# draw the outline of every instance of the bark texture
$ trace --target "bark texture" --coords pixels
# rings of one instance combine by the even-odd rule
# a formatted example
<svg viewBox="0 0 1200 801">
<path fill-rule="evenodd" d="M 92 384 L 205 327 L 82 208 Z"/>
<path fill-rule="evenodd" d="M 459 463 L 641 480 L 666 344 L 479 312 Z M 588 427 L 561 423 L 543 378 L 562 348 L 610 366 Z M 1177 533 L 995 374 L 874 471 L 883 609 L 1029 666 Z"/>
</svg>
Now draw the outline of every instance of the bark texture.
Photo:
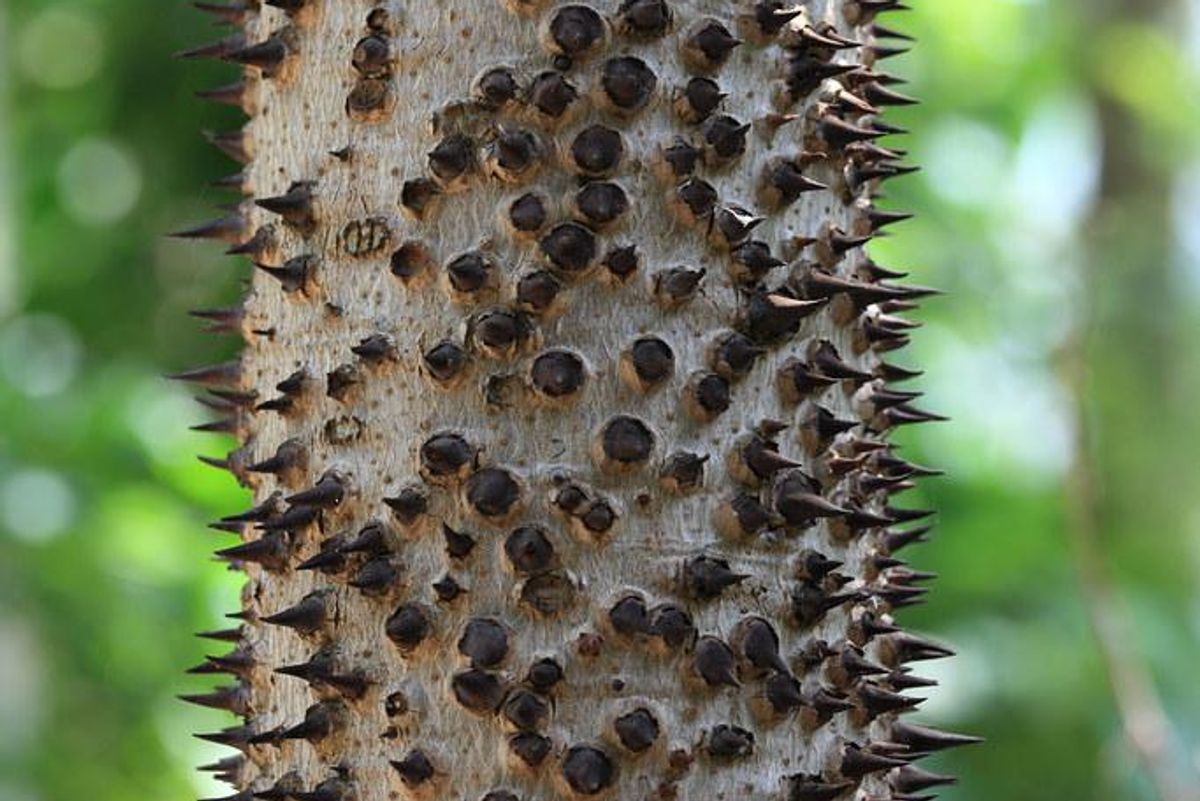
<svg viewBox="0 0 1200 801">
<path fill-rule="evenodd" d="M 922 532 L 901 526 L 929 513 L 893 507 L 888 498 L 928 471 L 894 456 L 885 436 L 893 426 L 931 419 L 890 383 L 913 377 L 880 357 L 908 341 L 903 313 L 928 292 L 871 263 L 862 246 L 896 215 L 875 211 L 870 200 L 880 181 L 906 171 L 879 140 L 881 107 L 907 101 L 876 66 L 893 34 L 873 21 L 893 0 L 784 4 L 693 0 L 359 2 L 355 0 L 278 0 L 209 9 L 242 31 L 199 53 L 245 65 L 244 81 L 211 94 L 248 110 L 249 124 L 216 142 L 247 164 L 238 214 L 185 234 L 225 237 L 259 266 L 241 308 L 200 314 L 247 338 L 241 362 L 184 375 L 212 387 L 242 445 L 220 463 L 255 490 L 256 508 L 218 523 L 243 541 L 220 553 L 248 573 L 240 628 L 211 634 L 236 645 L 198 670 L 234 674 L 231 687 L 191 699 L 244 715 L 246 724 L 209 736 L 242 752 L 214 767 L 247 797 L 326 801 L 394 799 L 711 798 L 901 798 L 949 780 L 910 764 L 929 751 L 971 741 L 899 721 L 918 701 L 900 693 L 922 684 L 905 663 L 950 652 L 893 626 L 892 610 L 919 599 L 922 576 L 892 555 Z"/>
</svg>

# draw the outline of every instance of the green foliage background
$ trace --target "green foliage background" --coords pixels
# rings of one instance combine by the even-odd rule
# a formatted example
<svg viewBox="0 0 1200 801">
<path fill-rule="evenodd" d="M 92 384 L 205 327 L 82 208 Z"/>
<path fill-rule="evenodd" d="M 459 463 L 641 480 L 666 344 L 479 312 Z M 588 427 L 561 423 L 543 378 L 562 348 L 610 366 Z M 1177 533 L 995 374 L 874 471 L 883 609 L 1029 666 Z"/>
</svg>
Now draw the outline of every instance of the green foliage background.
<svg viewBox="0 0 1200 801">
<path fill-rule="evenodd" d="M 887 62 L 926 103 L 894 115 L 915 133 L 902 141 L 925 171 L 887 188 L 895 206 L 921 215 L 874 249 L 879 260 L 950 292 L 918 315 L 926 325 L 906 359 L 925 368 L 929 405 L 956 420 L 905 436 L 909 454 L 951 470 L 910 498 L 941 510 L 935 543 L 913 551 L 916 565 L 942 574 L 930 603 L 904 616 L 907 623 L 955 643 L 961 657 L 929 668 L 943 684 L 932 693 L 922 718 L 988 736 L 991 745 L 945 756 L 936 767 L 958 772 L 963 782 L 943 797 L 963 800 L 1151 799 L 1154 793 L 1126 744 L 1087 619 L 1067 530 L 1066 480 L 1081 420 L 1088 426 L 1086 467 L 1098 486 L 1099 541 L 1137 630 L 1121 649 L 1148 664 L 1177 736 L 1171 754 L 1181 771 L 1200 762 L 1200 593 L 1200 472 L 1196 466 L 1200 361 L 1194 357 L 1200 312 L 1200 4 L 1154 0 L 912 0 L 915 11 L 886 21 L 921 38 L 914 53 Z M 239 581 L 208 557 L 222 539 L 202 525 L 246 501 L 232 481 L 195 461 L 194 453 L 222 454 L 226 444 L 185 428 L 205 418 L 184 389 L 160 380 L 162 372 L 225 358 L 234 344 L 200 336 L 185 310 L 232 301 L 246 269 L 210 247 L 163 239 L 162 232 L 211 216 L 211 206 L 231 198 L 205 182 L 235 168 L 200 140 L 199 130 L 236 126 L 235 114 L 194 101 L 192 91 L 230 78 L 220 66 L 173 61 L 171 53 L 211 36 L 207 20 L 176 0 L 12 0 L 0 6 L 0 716 L 0 801 L 126 801 L 222 795 L 190 768 L 221 753 L 186 734 L 225 724 L 219 715 L 183 707 L 172 696 L 201 686 L 181 673 L 206 650 L 189 632 L 213 627 L 236 606 Z M 1058 377 L 1058 364 L 1081 353 L 1088 369 L 1081 419 Z"/>
</svg>

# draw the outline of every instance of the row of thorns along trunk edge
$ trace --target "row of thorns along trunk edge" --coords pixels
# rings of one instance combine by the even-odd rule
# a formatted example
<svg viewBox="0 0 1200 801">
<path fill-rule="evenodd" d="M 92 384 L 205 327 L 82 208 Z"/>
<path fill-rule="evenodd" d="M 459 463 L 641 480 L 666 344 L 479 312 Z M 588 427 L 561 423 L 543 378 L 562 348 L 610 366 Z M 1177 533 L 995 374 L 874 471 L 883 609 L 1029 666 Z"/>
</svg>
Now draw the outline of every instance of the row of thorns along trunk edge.
<svg viewBox="0 0 1200 801">
<path fill-rule="evenodd" d="M 284 193 L 236 203 L 231 214 L 178 235 L 223 240 L 298 303 L 321 306 L 324 257 L 372 258 L 394 245 L 386 267 L 405 292 L 444 291 L 451 305 L 471 308 L 464 341 L 442 340 L 420 354 L 420 372 L 430 391 L 466 392 L 473 363 L 516 360 L 539 349 L 542 332 L 585 280 L 618 289 L 636 286 L 647 265 L 636 244 L 600 246 L 643 197 L 627 193 L 620 164 L 636 161 L 622 127 L 665 95 L 681 134 L 643 155 L 670 193 L 670 211 L 723 257 L 738 304 L 734 324 L 707 347 L 707 364 L 683 381 L 679 404 L 689 425 L 704 427 L 729 413 L 737 386 L 821 318 L 841 329 L 839 337 L 811 337 L 771 375 L 783 402 L 802 410 L 794 427 L 806 460 L 783 456 L 784 423 L 765 418 L 732 442 L 725 470 L 741 491 L 719 499 L 705 486 L 710 454 L 677 449 L 659 460 L 656 484 L 665 496 L 710 496 L 715 528 L 742 548 L 773 548 L 780 580 L 790 582 L 783 616 L 742 615 L 726 636 L 700 630 L 701 609 L 745 590 L 753 578 L 707 550 L 685 557 L 669 593 L 650 586 L 621 594 L 598 616 L 577 598 L 584 586 L 563 564 L 572 552 L 540 522 L 512 527 L 536 481 L 481 459 L 481 448 L 458 431 L 435 432 L 417 448 L 419 481 L 383 498 L 387 520 L 345 530 L 338 522 L 363 499 L 351 476 L 316 463 L 316 440 L 295 435 L 265 454 L 253 437 L 264 414 L 293 422 L 321 402 L 349 408 L 404 358 L 393 332 L 375 332 L 346 345 L 354 359 L 319 375 L 302 366 L 262 393 L 240 360 L 175 375 L 208 390 L 201 402 L 223 415 L 198 429 L 236 435 L 241 445 L 224 458 L 201 457 L 256 490 L 256 505 L 212 525 L 241 539 L 217 555 L 251 577 L 238 626 L 200 635 L 234 647 L 190 672 L 233 676 L 235 683 L 184 699 L 241 715 L 245 723 L 200 737 L 239 751 L 204 768 L 237 788 L 232 798 L 325 801 L 454 793 L 464 767 L 440 755 L 457 744 L 420 741 L 422 694 L 389 673 L 387 660 L 359 660 L 348 650 L 351 597 L 400 605 L 372 615 L 407 671 L 420 654 L 447 674 L 448 702 L 501 725 L 507 767 L 473 771 L 487 801 L 515 800 L 524 787 L 586 797 L 630 789 L 621 776 L 650 776 L 653 797 L 758 794 L 762 787 L 720 778 L 765 749 L 768 728 L 793 721 L 793 770 L 771 797 L 915 800 L 953 779 L 915 766 L 927 754 L 978 740 L 901 720 L 923 700 L 902 693 L 934 683 L 913 673 L 907 663 L 951 655 L 944 646 L 897 627 L 894 610 L 919 602 L 932 575 L 909 568 L 895 553 L 925 538 L 930 511 L 896 507 L 889 498 L 939 471 L 909 463 L 885 439 L 892 428 L 941 418 L 912 406 L 919 394 L 892 387 L 919 374 L 878 358 L 906 344 L 914 324 L 901 316 L 934 290 L 896 283 L 904 277 L 866 258 L 864 247 L 883 227 L 907 217 L 873 207 L 882 182 L 913 171 L 877 140 L 903 132 L 879 118 L 883 107 L 913 103 L 877 65 L 909 37 L 876 22 L 876 15 L 905 8 L 896 0 L 832 2 L 824 13 L 765 0 L 688 21 L 665 0 L 622 0 L 608 16 L 586 4 L 504 0 L 508 11 L 538 24 L 546 69 L 527 79 L 505 64 L 483 70 L 462 106 L 490 127 L 444 131 L 428 155 L 428 175 L 403 180 L 397 211 L 420 226 L 475 181 L 529 189 L 506 208 L 503 231 L 545 263 L 506 288 L 502 265 L 483 249 L 459 254 L 439 269 L 432 239 L 396 241 L 391 215 L 376 215 L 342 224 L 330 254 L 312 237 L 322 225 L 321 181 L 295 175 Z M 676 731 L 679 697 L 607 712 L 606 734 L 570 732 L 571 743 L 547 737 L 550 719 L 567 711 L 576 673 L 595 672 L 608 641 L 639 646 L 683 677 L 675 693 L 744 692 L 749 696 L 746 724 L 716 723 L 699 733 Z M 484 538 L 440 516 L 450 502 L 484 526 L 504 529 L 497 568 L 517 577 L 516 603 L 539 620 L 582 606 L 583 631 L 513 674 L 520 635 L 516 615 L 472 616 L 472 591 L 449 570 L 430 585 L 430 602 L 411 599 L 405 547 L 434 531 L 451 568 L 469 563 Z M 242 79 L 200 95 L 257 114 L 266 81 L 286 86 L 326 0 L 250 0 L 194 5 L 242 31 L 184 54 L 241 65 Z M 549 511 L 584 542 L 614 540 L 625 512 L 619 482 L 653 463 L 662 426 L 625 414 L 578 423 L 600 427 L 589 453 L 597 480 L 556 473 L 545 491 Z M 396 10 L 364 8 L 365 27 L 349 59 L 354 76 L 343 111 L 358 126 L 383 122 L 396 107 Z M 531 357 L 514 396 L 508 372 L 488 376 L 481 391 L 489 407 L 516 397 L 565 411 L 599 378 L 596 362 L 568 348 L 548 348 Z M 773 48 L 785 55 L 773 112 L 746 123 L 732 115 L 719 76 L 737 48 Z M 800 153 L 764 161 L 755 211 L 723 198 L 705 171 L 737 170 L 757 136 L 770 140 L 784 128 L 799 130 Z M 672 383 L 681 359 L 664 337 L 642 336 L 621 351 L 614 369 L 627 392 L 648 394 Z M 754 237 L 757 226 L 816 192 L 842 200 L 853 220 L 775 245 Z M 580 67 L 603 58 L 612 40 L 675 46 L 687 80 L 670 90 L 643 58 L 609 56 L 590 97 L 577 89 Z M 551 225 L 547 155 L 590 100 L 602 116 L 557 150 L 578 181 L 569 221 Z M 689 306 L 716 278 L 703 269 L 660 269 L 644 282 L 651 301 L 664 315 Z M 239 335 L 268 356 L 288 332 L 262 326 L 243 305 L 195 311 L 215 333 Z M 398 786 L 373 786 L 380 748 L 346 738 L 356 719 L 383 722 L 381 739 L 407 744 L 385 761 Z M 313 434 L 329 446 L 363 442 L 364 416 L 334 415 Z M 243 129 L 209 137 L 223 152 L 251 167 L 255 143 Z M 299 685 L 312 692 L 303 719 L 265 726 L 262 713 L 296 699 Z M 260 615 L 257 595 L 277 598 L 317 577 L 297 603 Z M 819 628 L 840 636 L 807 638 L 786 654 L 781 632 Z M 298 637 L 309 657 L 293 664 L 267 660 L 295 650 L 283 637 Z M 219 181 L 224 188 L 253 192 L 245 172 Z M 353 163 L 354 147 L 330 146 L 335 163 Z M 807 532 L 818 532 L 844 553 L 821 552 Z M 443 650 L 440 615 L 458 622 Z M 618 694 L 640 677 L 628 674 L 606 686 Z M 706 791 L 687 783 L 689 773 L 705 776 Z M 596 490 L 614 475 L 614 498 Z M 319 313 L 338 317 L 339 307 L 326 300 Z M 490 124 L 498 114 L 531 124 Z M 307 252 L 280 257 L 298 241 Z"/>
</svg>

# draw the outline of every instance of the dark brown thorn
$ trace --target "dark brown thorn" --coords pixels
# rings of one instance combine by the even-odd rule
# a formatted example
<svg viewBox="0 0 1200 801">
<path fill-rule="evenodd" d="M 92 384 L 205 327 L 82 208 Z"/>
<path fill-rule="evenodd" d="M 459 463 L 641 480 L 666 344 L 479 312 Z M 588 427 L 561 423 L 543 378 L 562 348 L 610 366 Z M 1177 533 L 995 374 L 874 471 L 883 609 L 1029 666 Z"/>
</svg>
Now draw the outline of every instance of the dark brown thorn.
<svg viewBox="0 0 1200 801">
<path fill-rule="evenodd" d="M 262 402 L 255 407 L 255 411 L 274 411 L 283 414 L 290 412 L 294 406 L 293 400 L 286 397 L 279 397 Z"/>
<path fill-rule="evenodd" d="M 239 33 L 218 41 L 174 53 L 175 58 L 192 59 L 224 59 L 230 54 L 245 47 L 245 38 L 243 34 Z"/>
<path fill-rule="evenodd" d="M 393 514 L 402 525 L 411 525 L 427 512 L 429 503 L 428 497 L 421 490 L 414 488 L 405 488 L 393 497 L 383 499 L 384 503 L 392 510 Z"/>
<path fill-rule="evenodd" d="M 795 163 L 788 161 L 784 161 L 776 165 L 769 173 L 767 179 L 768 185 L 779 193 L 781 205 L 788 205 L 798 199 L 801 194 L 808 192 L 821 190 L 829 188 L 826 184 L 806 177 Z"/>
<path fill-rule="evenodd" d="M 310 255 L 301 255 L 287 260 L 283 265 L 273 266 L 255 261 L 254 266 L 277 280 L 285 292 L 296 292 L 302 290 L 308 282 L 315 259 Z"/>
<path fill-rule="evenodd" d="M 190 426 L 188 430 L 204 433 L 211 433 L 233 435 L 238 433 L 241 429 L 238 418 L 234 417 L 228 417 L 209 422 Z"/>
<path fill-rule="evenodd" d="M 690 35 L 684 45 L 685 57 L 701 69 L 713 70 L 718 68 L 726 62 L 732 50 L 741 44 L 740 40 L 733 36 L 725 26 L 715 19 L 704 24 Z"/>
<path fill-rule="evenodd" d="M 912 765 L 906 765 L 899 768 L 891 775 L 889 782 L 894 790 L 900 793 L 908 794 L 915 793 L 935 787 L 955 784 L 958 780 L 952 776 L 937 774 Z"/>
<path fill-rule="evenodd" d="M 705 733 L 705 749 L 709 756 L 719 759 L 730 759 L 747 757 L 753 753 L 755 740 L 754 734 L 748 730 L 741 727 L 729 724 L 719 724 Z"/>
<path fill-rule="evenodd" d="M 425 753 L 418 749 L 412 749 L 400 760 L 390 760 L 389 763 L 399 775 L 404 785 L 411 788 L 416 788 L 429 782 L 434 776 L 434 767 Z"/>
<path fill-rule="evenodd" d="M 621 743 L 625 748 L 634 753 L 642 753 L 649 749 L 659 737 L 660 731 L 660 724 L 651 712 L 642 706 L 615 719 L 613 723 L 613 729 Z"/>
<path fill-rule="evenodd" d="M 843 750 L 839 770 L 842 775 L 852 779 L 860 779 L 866 775 L 905 765 L 905 761 L 873 753 L 853 743 L 848 743 Z"/>
<path fill-rule="evenodd" d="M 317 631 L 324 625 L 329 613 L 328 604 L 328 594 L 323 591 L 317 591 L 307 595 L 298 603 L 273 615 L 261 618 L 262 622 L 294 629 L 299 632 L 308 634 Z"/>
<path fill-rule="evenodd" d="M 256 735 L 252 726 L 247 725 L 227 728 L 215 733 L 199 733 L 194 735 L 196 738 L 217 744 L 235 748 L 245 752 Z"/>
<path fill-rule="evenodd" d="M 229 242 L 240 242 L 245 232 L 245 219 L 239 214 L 233 214 L 198 225 L 194 227 L 173 232 L 169 236 L 174 238 L 195 239 L 211 239 Z"/>
<path fill-rule="evenodd" d="M 854 785 L 852 782 L 830 782 L 826 780 L 819 774 L 795 774 L 788 777 L 789 786 L 788 793 L 788 801 L 832 801 Z"/>
<path fill-rule="evenodd" d="M 351 586 L 361 591 L 367 596 L 382 597 L 388 595 L 400 580 L 402 565 L 395 557 L 384 555 L 370 560 L 364 563 L 347 582 Z"/>
<path fill-rule="evenodd" d="M 750 665 L 761 671 L 768 672 L 789 673 L 788 668 L 779 653 L 779 638 L 774 628 L 764 618 L 754 617 L 743 620 L 738 626 L 738 631 L 735 635 L 742 655 Z"/>
<path fill-rule="evenodd" d="M 822 686 L 818 686 L 805 694 L 805 704 L 812 708 L 820 722 L 828 722 L 833 715 L 852 709 L 853 705 L 847 698 L 845 694 Z"/>
<path fill-rule="evenodd" d="M 310 230 L 314 224 L 313 213 L 313 182 L 301 181 L 292 183 L 284 194 L 255 200 L 256 205 L 281 217 L 287 224 L 305 231 Z"/>
<path fill-rule="evenodd" d="M 889 608 L 896 609 L 919 604 L 924 602 L 923 596 L 927 594 L 929 590 L 923 587 L 912 587 L 890 584 L 886 584 L 871 589 L 871 593 L 888 604 Z"/>
<path fill-rule="evenodd" d="M 850 513 L 848 509 L 825 499 L 805 479 L 788 477 L 776 489 L 774 500 L 775 508 L 788 525 L 800 527 L 808 526 L 818 519 L 844 516 Z"/>
<path fill-rule="evenodd" d="M 804 705 L 806 700 L 799 681 L 791 675 L 784 673 L 775 673 L 766 679 L 763 692 L 765 698 L 775 712 L 781 714 L 785 714 Z"/>
<path fill-rule="evenodd" d="M 328 473 L 319 480 L 312 488 L 296 493 L 285 498 L 288 504 L 317 506 L 327 508 L 337 507 L 342 501 L 345 494 L 345 487 L 342 478 L 334 473 Z"/>
<path fill-rule="evenodd" d="M 199 319 L 206 320 L 212 324 L 205 329 L 207 332 L 229 334 L 237 333 L 241 327 L 245 312 L 244 308 L 239 306 L 225 308 L 189 310 L 188 314 Z"/>
<path fill-rule="evenodd" d="M 611 785 L 614 780 L 615 768 L 610 757 L 603 751 L 596 747 L 585 745 L 576 745 L 568 749 L 561 763 L 561 773 L 568 785 L 577 793 L 590 796 L 601 792 Z"/>
<path fill-rule="evenodd" d="M 923 375 L 923 371 L 904 368 L 887 362 L 880 362 L 875 371 L 875 375 L 889 382 L 899 382 L 913 379 Z"/>
<path fill-rule="evenodd" d="M 683 570 L 683 586 L 688 595 L 699 600 L 711 600 L 719 597 L 726 589 L 739 583 L 748 577 L 748 575 L 734 572 L 726 560 L 702 555 L 689 560 L 685 564 Z"/>
<path fill-rule="evenodd" d="M 884 544 L 889 553 L 893 553 L 911 544 L 925 542 L 927 541 L 924 535 L 931 530 L 932 526 L 924 526 L 905 531 L 889 531 L 884 538 Z"/>
<path fill-rule="evenodd" d="M 254 257 L 258 257 L 275 245 L 275 233 L 272 225 L 267 225 L 260 228 L 248 239 L 242 243 L 228 248 L 225 252 L 229 255 L 248 255 Z"/>
<path fill-rule="evenodd" d="M 876 38 L 888 38 L 906 41 L 915 41 L 915 38 L 909 35 L 891 28 L 883 26 L 878 23 L 873 23 L 869 28 L 871 35 Z"/>
<path fill-rule="evenodd" d="M 793 100 L 799 100 L 808 96 L 826 79 L 854 71 L 858 66 L 852 63 L 840 64 L 822 60 L 810 54 L 804 54 L 790 59 L 788 64 L 787 85 Z"/>
<path fill-rule="evenodd" d="M 217 551 L 215 555 L 224 560 L 232 562 L 254 562 L 269 570 L 281 570 L 287 563 L 290 552 L 290 548 L 285 538 L 276 532 L 234 546 Z"/>
<path fill-rule="evenodd" d="M 245 192 L 247 177 L 245 171 L 240 171 L 213 180 L 208 182 L 209 186 L 220 189 L 224 189 L 241 192 Z"/>
<path fill-rule="evenodd" d="M 863 681 L 856 687 L 855 692 L 860 704 L 871 719 L 883 714 L 901 712 L 913 709 L 926 699 L 918 697 L 908 697 L 881 687 L 875 683 Z"/>
<path fill-rule="evenodd" d="M 259 522 L 266 520 L 276 515 L 280 510 L 280 493 L 274 493 L 261 503 L 242 513 L 223 517 L 221 522 L 228 523 L 236 523 Z"/>
<path fill-rule="evenodd" d="M 852 250 L 867 244 L 873 239 L 873 235 L 854 236 L 850 236 L 838 229 L 831 229 L 827 237 L 827 241 L 834 254 L 839 257 Z"/>
<path fill-rule="evenodd" d="M 208 131 L 204 132 L 204 136 L 207 141 L 231 159 L 241 164 L 247 164 L 251 159 L 247 144 L 247 136 L 242 129 L 225 132 L 214 132 Z"/>
<path fill-rule="evenodd" d="M 910 673 L 907 668 L 897 668 L 890 672 L 883 680 L 892 686 L 895 690 L 900 691 L 909 689 L 924 688 L 938 686 L 937 680 L 921 677 Z"/>
<path fill-rule="evenodd" d="M 876 82 L 869 82 L 857 89 L 867 101 L 876 106 L 907 106 L 919 104 L 917 99 L 894 91 Z"/>
<path fill-rule="evenodd" d="M 852 143 L 876 139 L 884 135 L 881 131 L 871 128 L 866 128 L 848 123 L 834 116 L 827 114 L 820 118 L 818 132 L 821 138 L 835 149 L 841 149 Z"/>
<path fill-rule="evenodd" d="M 836 50 L 861 47 L 861 43 L 841 36 L 832 26 L 822 32 L 806 24 L 797 34 L 798 44 L 805 47 L 827 50 Z"/>
<path fill-rule="evenodd" d="M 859 309 L 869 305 L 896 297 L 900 294 L 897 290 L 883 285 L 862 282 L 837 276 L 823 269 L 813 266 L 805 271 L 799 283 L 799 287 L 805 296 L 810 298 L 827 297 L 841 293 L 848 295 Z"/>
<path fill-rule="evenodd" d="M 790 598 L 790 608 L 796 623 L 802 627 L 810 627 L 820 622 L 830 610 L 842 605 L 861 600 L 862 596 L 858 591 L 843 593 L 827 593 L 821 585 L 811 581 L 804 581 L 791 591 Z"/>
<path fill-rule="evenodd" d="M 209 669 L 204 670 L 192 669 L 187 672 L 192 673 L 224 673 L 244 678 L 248 677 L 257 664 L 255 660 L 248 652 L 245 646 L 240 646 L 226 654 L 217 656 L 212 655 L 206 656 L 206 665 Z"/>
<path fill-rule="evenodd" d="M 809 349 L 809 355 L 812 366 L 822 375 L 839 380 L 847 380 L 859 383 L 868 381 L 874 378 L 872 374 L 858 369 L 843 360 L 834 345 L 827 340 L 822 339 L 814 342 Z"/>
<path fill-rule="evenodd" d="M 290 439 L 280 444 L 273 455 L 266 459 L 248 466 L 247 470 L 251 472 L 264 473 L 279 475 L 289 470 L 300 468 L 307 462 L 307 450 L 298 440 Z M 277 504 L 273 504 L 271 509 L 277 509 Z M 262 520 L 267 518 L 263 517 L 254 520 Z M 239 518 L 224 518 L 228 520 Z"/>
<path fill-rule="evenodd" d="M 297 564 L 295 569 L 300 571 L 319 570 L 326 573 L 336 573 L 341 571 L 346 563 L 346 557 L 339 549 L 340 541 L 335 538 L 324 542 L 319 552 Z"/>
<path fill-rule="evenodd" d="M 374 364 L 395 359 L 397 351 L 395 344 L 389 336 L 381 334 L 375 334 L 365 338 L 356 345 L 351 347 L 351 351 L 366 362 Z"/>
<path fill-rule="evenodd" d="M 196 91 L 195 95 L 199 98 L 239 108 L 245 108 L 247 84 L 244 79 L 209 89 Z"/>
<path fill-rule="evenodd" d="M 909 662 L 940 659 L 954 656 L 955 652 L 951 649 L 939 643 L 919 635 L 907 632 L 899 632 L 889 636 L 881 642 L 882 653 L 886 656 L 890 664 L 895 665 Z"/>
<path fill-rule="evenodd" d="M 636 635 L 648 633 L 649 629 L 649 617 L 645 602 L 641 597 L 634 595 L 628 595 L 615 603 L 608 612 L 608 620 L 613 629 L 620 634 L 631 637 Z"/>
<path fill-rule="evenodd" d="M 695 638 L 696 632 L 694 621 L 687 611 L 673 604 L 663 604 L 650 610 L 648 633 L 656 638 L 667 648 L 671 650 L 678 650 L 688 644 Z"/>
<path fill-rule="evenodd" d="M 222 387 L 236 387 L 241 377 L 241 366 L 240 361 L 230 361 L 224 363 L 202 367 L 178 373 L 166 375 L 167 379 L 183 381 L 209 386 Z"/>
<path fill-rule="evenodd" d="M 754 15 L 754 21 L 761 34 L 768 37 L 777 35 L 789 22 L 804 13 L 803 7 L 798 6 L 786 9 L 779 0 L 760 0 L 755 4 Z"/>
<path fill-rule="evenodd" d="M 903 298 L 912 299 L 916 299 L 935 296 L 943 294 L 942 291 L 936 288 L 917 285 L 892 286 L 892 288 L 898 291 Z"/>
<path fill-rule="evenodd" d="M 262 70 L 263 74 L 269 77 L 275 73 L 289 53 L 289 48 L 282 34 L 276 33 L 261 42 L 238 49 L 223 55 L 223 59 L 245 66 L 251 66 Z"/>
<path fill-rule="evenodd" d="M 864 50 L 864 58 L 869 58 L 876 62 L 908 53 L 910 48 L 900 47 L 888 47 L 876 45 Z"/>
<path fill-rule="evenodd" d="M 205 631 L 195 633 L 195 637 L 218 641 L 236 643 L 241 641 L 244 635 L 243 629 L 240 627 L 217 630 Z"/>
<path fill-rule="evenodd" d="M 390 548 L 386 529 L 378 523 L 372 523 L 365 526 L 353 536 L 342 541 L 338 546 L 338 551 L 343 554 L 349 554 L 360 553 L 374 555 L 388 552 Z"/>
<path fill-rule="evenodd" d="M 245 758 L 241 756 L 237 756 L 225 757 L 214 762 L 203 765 L 197 768 L 198 771 L 207 772 L 216 774 L 215 778 L 226 783 L 233 784 L 246 763 Z"/>
<path fill-rule="evenodd" d="M 852 679 L 873 675 L 883 675 L 889 673 L 886 668 L 867 659 L 863 654 L 861 650 L 848 644 L 844 644 L 838 653 L 836 666 L 839 671 L 843 672 Z"/>
<path fill-rule="evenodd" d="M 732 650 L 722 641 L 716 637 L 706 636 L 698 640 L 694 650 L 693 667 L 697 674 L 711 687 L 732 686 L 739 686 L 736 674 L 736 660 Z"/>
<path fill-rule="evenodd" d="M 983 742 L 983 738 L 947 732 L 929 727 L 898 721 L 892 724 L 890 739 L 894 742 L 907 746 L 912 752 L 933 752 L 951 748 Z"/>
<path fill-rule="evenodd" d="M 899 627 L 886 621 L 886 619 L 872 612 L 865 612 L 859 619 L 858 624 L 864 635 L 865 639 L 869 640 L 879 636 L 894 633 L 900 630 Z"/>
<path fill-rule="evenodd" d="M 333 734 L 336 729 L 340 728 L 345 711 L 345 705 L 339 700 L 324 700 L 307 708 L 303 721 L 277 734 L 279 740 L 294 740 L 303 739 L 313 743 L 318 742 Z"/>
<path fill-rule="evenodd" d="M 250 708 L 250 698 L 248 686 L 238 684 L 218 688 L 208 693 L 177 695 L 178 700 L 208 708 L 224 710 L 240 716 L 248 715 Z"/>
<path fill-rule="evenodd" d="M 915 215 L 910 213 L 892 212 L 871 208 L 867 213 L 867 218 L 872 231 L 877 231 L 887 226 L 910 219 Z"/>
<path fill-rule="evenodd" d="M 755 292 L 748 300 L 743 316 L 744 332 L 752 339 L 762 345 L 795 333 L 803 319 L 815 313 L 827 303 L 826 299 L 814 300 L 802 300 L 777 292 Z"/>
<path fill-rule="evenodd" d="M 321 511 L 319 507 L 301 506 L 292 506 L 276 517 L 259 524 L 260 528 L 270 531 L 295 531 L 303 528 L 317 521 Z"/>
</svg>

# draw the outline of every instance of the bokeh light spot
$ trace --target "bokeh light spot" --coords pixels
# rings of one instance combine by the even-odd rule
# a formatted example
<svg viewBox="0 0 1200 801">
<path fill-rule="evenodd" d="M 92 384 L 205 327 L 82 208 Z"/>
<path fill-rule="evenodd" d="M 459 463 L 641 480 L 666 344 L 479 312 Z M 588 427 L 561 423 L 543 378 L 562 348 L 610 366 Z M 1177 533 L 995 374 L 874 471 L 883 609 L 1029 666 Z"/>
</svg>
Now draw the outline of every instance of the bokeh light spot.
<svg viewBox="0 0 1200 801">
<path fill-rule="evenodd" d="M 921 160 L 924 164 L 924 175 L 934 191 L 954 203 L 962 205 L 985 205 L 994 201 L 997 184 L 1001 181 L 1009 155 L 1007 143 L 999 132 L 984 123 L 951 115 L 942 119 L 924 138 L 928 142 L 923 148 Z"/>
<path fill-rule="evenodd" d="M 140 195 L 142 186 L 142 171 L 133 154 L 121 144 L 100 138 L 86 138 L 76 143 L 61 160 L 58 172 L 59 201 L 64 210 L 78 222 L 89 225 L 106 225 L 121 219 L 133 209 Z"/>
<path fill-rule="evenodd" d="M 85 9 L 56 4 L 45 9 L 28 21 L 17 41 L 17 62 L 21 71 L 30 82 L 51 89 L 68 89 L 83 85 L 98 73 L 104 61 L 104 36 L 97 18 Z"/>
<path fill-rule="evenodd" d="M 31 543 L 45 542 L 63 533 L 71 524 L 75 516 L 76 502 L 73 490 L 61 474 L 40 468 L 29 468 L 14 472 L 0 483 L 0 521 L 13 537 Z"/>
<path fill-rule="evenodd" d="M 1068 401 L 1054 376 L 1040 360 L 1022 352 L 1021 342 L 1002 338 L 986 344 L 958 337 L 950 330 L 930 324 L 928 339 L 939 344 L 925 347 L 922 361 L 929 366 L 926 381 L 931 407 L 949 413 L 955 421 L 952 427 L 925 427 L 916 434 L 936 464 L 949 468 L 959 479 L 1002 474 L 1011 487 L 1036 487 L 1066 472 L 1074 444 Z"/>
<path fill-rule="evenodd" d="M 1057 240 L 1065 239 L 1078 229 L 1093 204 L 1099 184 L 1101 137 L 1094 109 L 1088 99 L 1070 94 L 1053 94 L 1045 98 L 1035 106 L 1026 122 L 1015 156 L 1008 188 L 1009 202 L 1025 227 L 1036 230 L 1038 237 L 1052 236 Z"/>
<path fill-rule="evenodd" d="M 39 314 L 17 317 L 0 331 L 0 374 L 7 383 L 28 397 L 37 398 L 54 395 L 66 389 L 77 375 L 82 357 L 82 348 L 73 330 L 59 317 Z"/>
</svg>

